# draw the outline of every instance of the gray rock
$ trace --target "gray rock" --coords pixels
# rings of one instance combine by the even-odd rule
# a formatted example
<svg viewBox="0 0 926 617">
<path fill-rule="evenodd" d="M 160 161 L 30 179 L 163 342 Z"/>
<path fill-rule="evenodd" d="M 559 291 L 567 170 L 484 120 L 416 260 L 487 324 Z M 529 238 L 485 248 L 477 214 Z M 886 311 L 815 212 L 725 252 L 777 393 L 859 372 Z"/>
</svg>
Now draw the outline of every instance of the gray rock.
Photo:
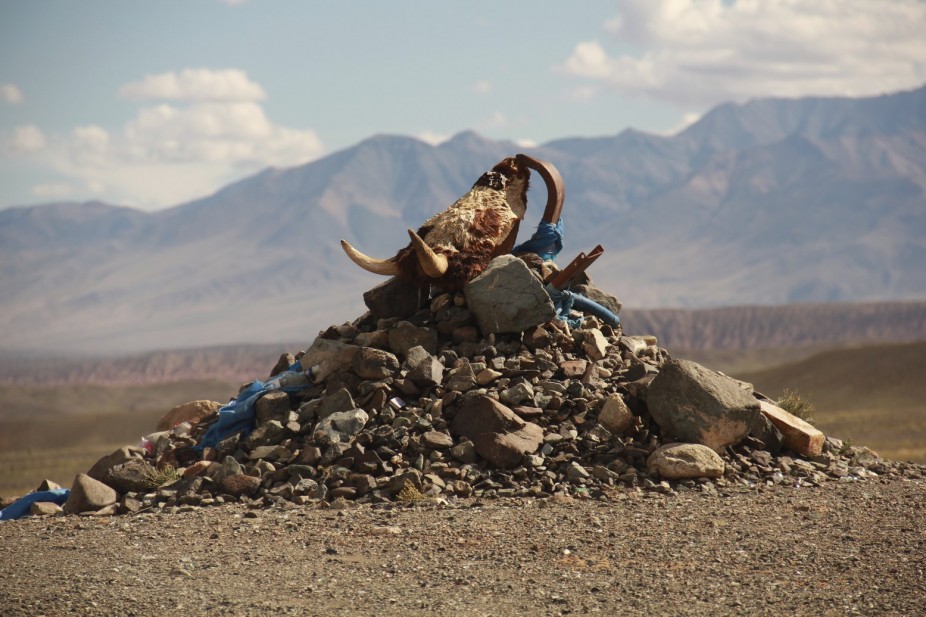
<svg viewBox="0 0 926 617">
<path fill-rule="evenodd" d="M 420 346 L 428 353 L 433 355 L 437 352 L 438 334 L 435 329 L 426 327 L 419 327 L 407 322 L 399 322 L 389 330 L 389 346 L 393 353 L 401 357 L 405 357 L 408 351 L 414 347 Z"/>
<path fill-rule="evenodd" d="M 408 351 L 407 362 L 412 367 L 407 376 L 414 384 L 423 387 L 427 387 L 440 384 L 443 378 L 444 365 L 436 357 L 429 354 L 420 346 L 416 346 Z M 419 352 L 415 350 L 420 350 L 424 357 L 419 358 Z M 414 352 L 415 361 L 412 361 L 413 353 Z"/>
<path fill-rule="evenodd" d="M 155 476 L 157 472 L 155 468 L 143 459 L 131 459 L 123 463 L 115 466 L 109 470 L 104 483 L 121 493 L 136 492 L 143 492 L 149 489 L 151 485 L 151 478 Z"/>
<path fill-rule="evenodd" d="M 733 379 L 692 362 L 684 360 L 671 360 L 664 365 L 649 387 L 646 400 L 649 411 L 666 435 L 672 436 L 681 441 L 705 445 L 717 451 L 736 443 L 751 432 L 759 420 L 759 403 Z"/>
<path fill-rule="evenodd" d="M 292 365 L 296 362 L 295 357 L 290 353 L 286 352 L 281 355 L 269 374 L 269 378 L 272 378 L 288 369 Z"/>
<path fill-rule="evenodd" d="M 566 476 L 569 481 L 574 483 L 585 480 L 591 477 L 591 474 L 581 465 L 574 461 L 569 463 L 566 469 Z"/>
<path fill-rule="evenodd" d="M 598 422 L 608 430 L 611 434 L 622 435 L 634 422 L 634 416 L 620 394 L 612 394 L 604 401 L 599 415 Z"/>
<path fill-rule="evenodd" d="M 452 457 L 458 461 L 465 464 L 472 464 L 476 462 L 477 456 L 474 444 L 470 441 L 464 441 L 452 447 L 450 452 Z"/>
<path fill-rule="evenodd" d="M 395 355 L 386 351 L 368 347 L 360 347 L 358 352 L 355 355 L 352 362 L 353 368 L 356 374 L 363 379 L 370 380 L 380 380 L 392 376 L 399 371 L 400 366 L 399 362 Z"/>
<path fill-rule="evenodd" d="M 72 485 L 70 494 L 64 506 L 64 513 L 69 514 L 77 514 L 96 511 L 116 503 L 118 499 L 118 495 L 114 489 L 91 477 L 87 474 L 80 473 L 76 476 Z"/>
<path fill-rule="evenodd" d="M 315 415 L 317 419 L 321 420 L 334 413 L 349 411 L 357 407 L 349 391 L 345 388 L 341 388 L 332 393 L 325 395 L 319 402 L 315 410 Z M 303 416 L 300 411 L 300 418 Z"/>
<path fill-rule="evenodd" d="M 446 385 L 446 389 L 461 392 L 466 392 L 475 387 L 476 383 L 474 372 L 469 362 L 464 360 L 459 368 L 455 370 L 448 380 Z"/>
<path fill-rule="evenodd" d="M 446 433 L 432 430 L 425 432 L 422 436 L 422 444 L 429 448 L 436 449 L 449 448 L 454 445 L 452 437 Z"/>
<path fill-rule="evenodd" d="M 512 387 L 506 389 L 499 393 L 499 397 L 501 401 L 509 405 L 518 405 L 526 401 L 533 403 L 534 390 L 530 383 L 522 382 Z"/>
<path fill-rule="evenodd" d="M 725 465 L 721 457 L 712 449 L 704 445 L 687 443 L 676 443 L 663 446 L 654 451 L 647 459 L 647 467 L 650 473 L 657 473 L 662 477 L 668 479 L 711 478 L 719 478 L 724 474 Z"/>
<path fill-rule="evenodd" d="M 311 374 L 315 382 L 319 383 L 332 374 L 350 367 L 354 356 L 360 348 L 354 345 L 350 345 L 336 341 L 321 338 L 317 338 L 306 351 L 301 359 L 301 366 L 307 371 L 311 370 Z"/>
<path fill-rule="evenodd" d="M 112 453 L 99 459 L 90 469 L 87 473 L 88 476 L 100 482 L 106 483 L 111 469 L 132 459 L 143 459 L 147 452 L 142 447 L 123 446 Z"/>
<path fill-rule="evenodd" d="M 378 318 L 388 318 L 395 317 L 402 318 L 412 315 L 428 300 L 428 290 L 407 283 L 397 278 L 392 278 L 363 294 L 364 303 L 373 315 Z"/>
<path fill-rule="evenodd" d="M 276 390 L 267 393 L 260 397 L 256 402 L 254 406 L 256 419 L 258 424 L 273 420 L 284 422 L 288 417 L 290 409 L 290 399 L 286 392 Z"/>
<path fill-rule="evenodd" d="M 277 420 L 271 420 L 262 424 L 253 430 L 249 435 L 247 439 L 248 445 L 253 448 L 258 446 L 275 445 L 280 443 L 284 438 L 286 434 L 286 430 L 282 423 Z"/>
<path fill-rule="evenodd" d="M 369 418 L 368 414 L 363 409 L 355 409 L 350 411 L 333 413 L 321 421 L 315 429 L 316 438 L 320 438 L 327 443 L 345 442 L 362 430 Z"/>
<path fill-rule="evenodd" d="M 523 261 L 511 255 L 502 255 L 492 260 L 485 271 L 466 285 L 464 291 L 469 309 L 474 316 L 483 334 L 510 332 L 520 333 L 534 326 L 548 322 L 555 317 L 555 309 L 541 282 L 534 276 Z"/>
</svg>

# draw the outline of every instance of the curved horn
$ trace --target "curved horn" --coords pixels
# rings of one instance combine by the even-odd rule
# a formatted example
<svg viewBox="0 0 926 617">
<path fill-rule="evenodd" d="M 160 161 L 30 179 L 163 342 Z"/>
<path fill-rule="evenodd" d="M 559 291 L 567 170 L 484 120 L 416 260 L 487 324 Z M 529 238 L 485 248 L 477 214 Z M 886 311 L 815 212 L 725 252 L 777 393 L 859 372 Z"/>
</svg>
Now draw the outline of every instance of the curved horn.
<svg viewBox="0 0 926 617">
<path fill-rule="evenodd" d="M 559 220 L 565 197 L 564 183 L 561 175 L 555 166 L 548 162 L 534 158 L 524 154 L 516 154 L 516 160 L 529 168 L 536 170 L 541 176 L 544 181 L 548 194 L 546 207 L 542 219 L 552 224 L 556 224 Z"/>
<path fill-rule="evenodd" d="M 444 275 L 448 267 L 448 261 L 446 256 L 438 254 L 419 237 L 412 229 L 408 229 L 408 233 L 410 237 L 419 262 L 424 273 L 431 278 L 438 278 Z"/>
<path fill-rule="evenodd" d="M 394 276 L 399 274 L 399 268 L 392 260 L 372 258 L 356 250 L 348 243 L 343 238 L 340 242 L 345 252 L 352 261 L 363 269 L 372 273 L 389 276 Z"/>
</svg>

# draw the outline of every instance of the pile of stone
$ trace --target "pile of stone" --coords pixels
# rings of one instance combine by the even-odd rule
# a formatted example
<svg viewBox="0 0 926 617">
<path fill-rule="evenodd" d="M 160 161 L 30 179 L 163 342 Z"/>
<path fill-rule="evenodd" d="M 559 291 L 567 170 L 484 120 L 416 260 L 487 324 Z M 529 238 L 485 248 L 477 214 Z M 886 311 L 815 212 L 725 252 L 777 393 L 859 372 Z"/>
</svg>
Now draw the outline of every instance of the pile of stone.
<svg viewBox="0 0 926 617">
<path fill-rule="evenodd" d="M 229 436 L 214 447 L 197 447 L 221 404 L 201 400 L 170 410 L 153 435 L 139 447 L 124 447 L 76 478 L 64 512 L 106 514 L 154 509 L 176 511 L 239 500 L 261 505 L 284 502 L 329 505 L 478 497 L 547 497 L 557 495 L 606 499 L 630 488 L 670 493 L 689 490 L 723 492 L 738 487 L 807 484 L 922 473 L 920 467 L 882 460 L 866 448 L 849 447 L 775 405 L 746 384 L 688 361 L 671 359 L 653 336 L 631 336 L 590 316 L 573 329 L 558 318 L 541 281 L 550 274 L 539 260 L 502 256 L 460 293 L 427 296 L 425 291 L 392 280 L 363 295 L 370 312 L 351 323 L 327 328 L 304 353 L 283 356 L 272 372 L 284 387 L 267 392 L 255 402 L 253 431 Z M 617 313 L 621 304 L 586 280 L 580 291 Z M 298 359 L 300 371 L 288 370 Z"/>
</svg>

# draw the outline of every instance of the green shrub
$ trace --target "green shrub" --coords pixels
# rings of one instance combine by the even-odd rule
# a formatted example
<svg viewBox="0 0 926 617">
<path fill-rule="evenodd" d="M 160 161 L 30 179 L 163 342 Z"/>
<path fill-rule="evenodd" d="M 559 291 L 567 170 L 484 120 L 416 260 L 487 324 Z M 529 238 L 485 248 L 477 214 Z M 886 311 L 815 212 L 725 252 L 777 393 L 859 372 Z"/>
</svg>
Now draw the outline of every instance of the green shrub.
<svg viewBox="0 0 926 617">
<path fill-rule="evenodd" d="M 815 420 L 814 416 L 815 408 L 811 402 L 803 398 L 796 390 L 785 389 L 781 398 L 777 401 L 778 406 L 795 416 L 809 423 L 813 423 Z"/>
</svg>

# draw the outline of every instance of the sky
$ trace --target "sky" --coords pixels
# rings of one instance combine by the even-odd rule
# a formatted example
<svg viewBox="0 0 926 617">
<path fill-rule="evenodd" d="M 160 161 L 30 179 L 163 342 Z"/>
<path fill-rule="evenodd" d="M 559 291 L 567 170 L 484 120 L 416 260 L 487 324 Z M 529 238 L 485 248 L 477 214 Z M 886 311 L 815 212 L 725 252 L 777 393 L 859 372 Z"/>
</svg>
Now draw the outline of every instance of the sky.
<svg viewBox="0 0 926 617">
<path fill-rule="evenodd" d="M 628 128 L 673 135 L 718 103 L 764 97 L 867 96 L 912 89 L 926 84 L 926 0 L 584 0 L 580 2 L 462 1 L 163 0 L 159 2 L 112 0 L 0 0 L 0 208 L 52 202 L 96 200 L 153 211 L 201 197 L 270 166 L 291 167 L 315 160 L 379 134 L 409 135 L 435 145 L 465 130 L 529 147 L 559 138 L 615 135 Z"/>
</svg>

